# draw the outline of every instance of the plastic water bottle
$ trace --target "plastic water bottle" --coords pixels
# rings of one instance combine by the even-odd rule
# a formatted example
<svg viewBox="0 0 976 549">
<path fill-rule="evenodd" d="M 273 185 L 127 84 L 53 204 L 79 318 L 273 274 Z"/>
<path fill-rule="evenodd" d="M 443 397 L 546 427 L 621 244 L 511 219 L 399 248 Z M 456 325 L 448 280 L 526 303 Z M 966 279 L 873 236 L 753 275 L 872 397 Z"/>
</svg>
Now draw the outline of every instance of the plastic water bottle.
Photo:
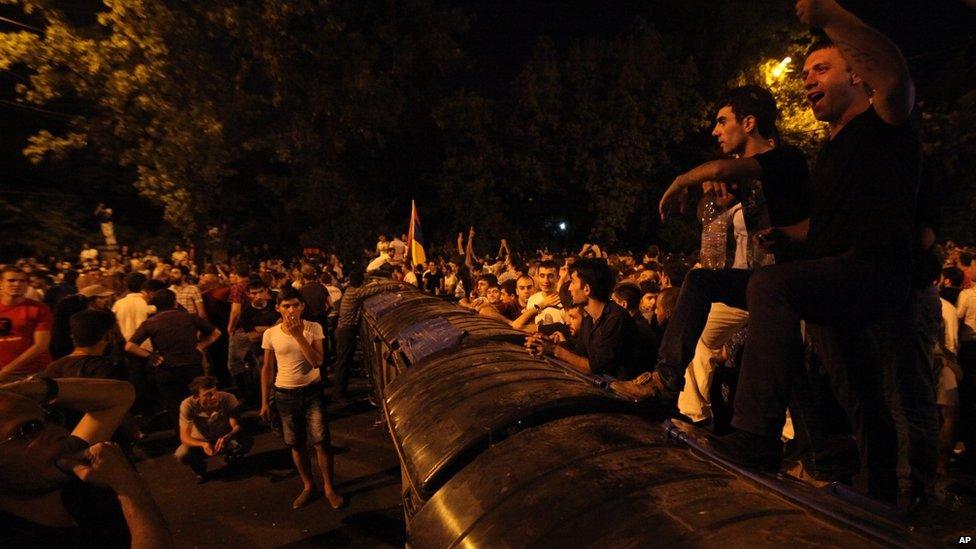
<svg viewBox="0 0 976 549">
<path fill-rule="evenodd" d="M 771 227 L 771 223 L 767 203 L 762 188 L 761 181 L 753 180 L 745 185 L 742 202 L 743 208 L 743 216 L 747 231 L 751 235 Z M 767 252 L 751 238 L 747 253 L 747 260 L 750 268 L 756 268 L 773 263 L 773 256 Z"/>
<path fill-rule="evenodd" d="M 726 268 L 727 254 L 727 217 L 722 215 L 725 209 L 716 202 L 714 193 L 709 191 L 706 195 L 702 216 L 702 235 L 700 255 L 700 262 L 704 268 L 714 270 Z"/>
<path fill-rule="evenodd" d="M 767 205 L 763 191 L 761 182 L 754 180 L 747 184 L 742 200 L 744 218 L 747 231 L 751 234 L 769 228 L 771 224 Z"/>
</svg>

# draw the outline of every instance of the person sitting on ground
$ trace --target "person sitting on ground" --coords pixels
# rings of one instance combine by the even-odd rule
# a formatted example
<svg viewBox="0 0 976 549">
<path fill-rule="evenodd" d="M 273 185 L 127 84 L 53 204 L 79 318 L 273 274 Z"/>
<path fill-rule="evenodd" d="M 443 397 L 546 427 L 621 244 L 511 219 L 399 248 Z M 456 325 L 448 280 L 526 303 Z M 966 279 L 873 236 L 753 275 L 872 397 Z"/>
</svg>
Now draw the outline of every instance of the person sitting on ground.
<svg viewBox="0 0 976 549">
<path fill-rule="evenodd" d="M 235 396 L 217 389 L 217 379 L 211 376 L 201 376 L 194 379 L 189 386 L 190 395 L 180 404 L 180 445 L 173 454 L 179 462 L 187 466 L 194 472 L 196 481 L 202 483 L 208 480 L 206 458 L 224 454 L 228 466 L 245 455 L 253 445 L 253 439 L 244 432 L 237 413 L 239 403 Z"/>
<path fill-rule="evenodd" d="M 135 398 L 131 384 L 113 380 L 32 378 L 0 386 L 0 547 L 103 547 L 128 545 L 130 538 L 132 548 L 165 548 L 174 546 L 168 528 L 145 482 L 129 464 L 117 445 L 104 442 L 113 434 Z M 71 433 L 50 421 L 43 407 L 49 405 L 76 410 L 85 414 Z M 109 506 L 94 497 L 89 485 L 109 489 L 114 501 Z"/>
</svg>

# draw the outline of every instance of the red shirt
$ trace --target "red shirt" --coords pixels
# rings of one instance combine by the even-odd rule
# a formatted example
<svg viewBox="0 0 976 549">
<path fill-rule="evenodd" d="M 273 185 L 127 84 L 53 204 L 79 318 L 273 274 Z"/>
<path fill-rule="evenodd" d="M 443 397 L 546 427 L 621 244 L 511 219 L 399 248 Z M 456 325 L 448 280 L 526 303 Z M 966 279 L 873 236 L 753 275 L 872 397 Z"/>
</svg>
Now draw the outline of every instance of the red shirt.
<svg viewBox="0 0 976 549">
<path fill-rule="evenodd" d="M 34 344 L 34 331 L 52 331 L 53 317 L 51 311 L 45 304 L 30 299 L 26 299 L 17 305 L 7 306 L 0 305 L 0 367 L 5 366 L 14 360 Z M 27 363 L 21 366 L 14 374 L 19 375 L 28 375 L 38 372 L 43 371 L 52 360 L 50 353 L 46 350 Z"/>
</svg>

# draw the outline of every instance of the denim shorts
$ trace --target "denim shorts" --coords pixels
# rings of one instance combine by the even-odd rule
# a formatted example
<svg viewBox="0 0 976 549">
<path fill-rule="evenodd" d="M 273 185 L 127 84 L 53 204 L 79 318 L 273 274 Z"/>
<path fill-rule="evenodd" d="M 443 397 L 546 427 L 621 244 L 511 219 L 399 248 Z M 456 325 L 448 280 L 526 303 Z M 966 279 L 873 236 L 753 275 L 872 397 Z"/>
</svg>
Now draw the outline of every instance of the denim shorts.
<svg viewBox="0 0 976 549">
<path fill-rule="evenodd" d="M 275 388 L 275 405 L 281 420 L 283 435 L 285 444 L 290 447 L 303 446 L 307 444 L 330 444 L 330 433 L 326 415 L 326 400 L 324 394 L 324 386 L 320 383 L 314 383 L 305 387 L 293 389 L 287 389 Z"/>
</svg>

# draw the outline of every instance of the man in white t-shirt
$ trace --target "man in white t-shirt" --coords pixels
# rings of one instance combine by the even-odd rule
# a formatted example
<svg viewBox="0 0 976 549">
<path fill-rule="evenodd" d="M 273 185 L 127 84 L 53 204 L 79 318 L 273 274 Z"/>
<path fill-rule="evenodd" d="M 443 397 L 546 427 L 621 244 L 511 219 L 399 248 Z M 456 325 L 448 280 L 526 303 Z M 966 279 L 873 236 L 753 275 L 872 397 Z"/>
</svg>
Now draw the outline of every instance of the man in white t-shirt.
<svg viewBox="0 0 976 549">
<path fill-rule="evenodd" d="M 273 388 L 274 405 L 281 420 L 285 444 L 290 447 L 293 460 L 303 484 L 303 490 L 293 502 L 293 508 L 298 509 L 310 502 L 315 491 L 307 445 L 313 446 L 324 483 L 324 493 L 331 506 L 336 510 L 344 504 L 344 498 L 335 490 L 333 482 L 334 458 L 330 444 L 330 434 L 327 421 L 324 391 L 320 370 L 324 355 L 324 333 L 320 324 L 300 319 L 305 307 L 303 295 L 293 288 L 286 286 L 279 292 L 276 309 L 283 319 L 280 323 L 266 330 L 262 338 L 264 358 L 261 376 L 261 417 L 267 422 L 270 418 L 271 407 L 270 396 Z"/>
<path fill-rule="evenodd" d="M 537 311 L 534 321 L 535 325 L 542 326 L 552 324 L 566 324 L 562 307 L 558 299 L 559 290 L 558 286 L 559 266 L 554 260 L 547 260 L 540 263 L 537 273 L 536 280 L 539 291 L 528 299 L 526 311 L 531 310 Z"/>
</svg>

